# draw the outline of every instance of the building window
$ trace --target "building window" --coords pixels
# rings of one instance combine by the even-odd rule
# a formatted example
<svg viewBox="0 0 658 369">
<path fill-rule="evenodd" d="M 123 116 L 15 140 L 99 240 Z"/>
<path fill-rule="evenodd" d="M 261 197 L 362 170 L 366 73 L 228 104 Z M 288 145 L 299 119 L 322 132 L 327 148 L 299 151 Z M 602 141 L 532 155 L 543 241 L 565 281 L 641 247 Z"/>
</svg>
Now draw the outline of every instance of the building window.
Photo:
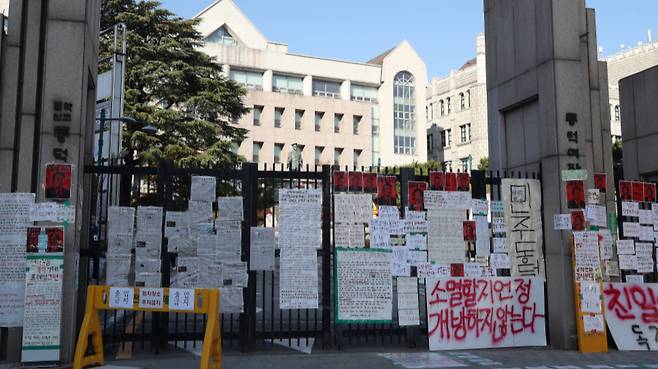
<svg viewBox="0 0 658 369">
<path fill-rule="evenodd" d="M 451 131 L 452 130 L 449 129 L 441 131 L 441 144 L 442 148 L 445 148 L 450 146 L 451 144 Z"/>
<path fill-rule="evenodd" d="M 431 120 L 433 119 L 433 103 L 430 103 L 429 106 L 429 112 L 428 110 L 429 115 L 428 119 Z"/>
<path fill-rule="evenodd" d="M 460 99 L 460 109 L 463 110 L 466 108 L 465 96 L 464 93 L 460 93 L 459 95 Z"/>
<path fill-rule="evenodd" d="M 217 43 L 226 45 L 230 45 L 234 46 L 238 44 L 238 43 L 228 31 L 224 26 L 223 26 L 218 29 L 212 33 L 206 38 L 206 42 L 211 43 Z"/>
<path fill-rule="evenodd" d="M 441 100 L 439 101 L 440 105 L 440 116 L 444 116 L 445 114 L 445 107 L 444 100 Z"/>
<path fill-rule="evenodd" d="M 472 137 L 471 134 L 471 123 L 469 123 L 465 126 L 467 126 L 467 136 L 468 142 L 470 142 Z"/>
<path fill-rule="evenodd" d="M 620 119 L 620 107 L 619 105 L 615 105 L 614 112 L 615 121 L 619 121 Z"/>
<path fill-rule="evenodd" d="M 232 141 L 231 148 L 231 152 L 236 155 L 237 155 L 242 142 L 236 141 Z"/>
<path fill-rule="evenodd" d="M 263 144 L 262 142 L 253 142 L 253 147 L 252 162 L 256 162 L 255 163 L 259 162 L 259 155 L 262 148 Z"/>
<path fill-rule="evenodd" d="M 463 142 L 467 142 L 467 126 L 465 125 L 461 125 L 460 128 L 460 142 L 465 143 Z"/>
<path fill-rule="evenodd" d="M 274 127 L 277 128 L 281 128 L 282 121 L 282 117 L 284 113 L 285 109 L 286 108 L 275 108 L 275 114 Z"/>
<path fill-rule="evenodd" d="M 320 165 L 322 162 L 322 156 L 324 149 L 324 147 L 322 146 L 316 146 L 315 149 L 315 163 L 316 165 Z"/>
<path fill-rule="evenodd" d="M 351 84 L 351 101 L 364 101 L 377 102 L 377 96 L 378 92 L 377 88 L 373 87 L 357 85 L 358 84 Z"/>
<path fill-rule="evenodd" d="M 334 151 L 334 165 L 340 165 L 343 149 L 341 148 L 335 148 Z"/>
<path fill-rule="evenodd" d="M 471 94 L 470 89 L 466 91 L 467 99 L 467 105 L 469 109 L 471 106 Z"/>
<path fill-rule="evenodd" d="M 428 152 L 432 152 L 433 150 L 433 134 L 428 134 L 427 137 L 427 146 Z"/>
<path fill-rule="evenodd" d="M 315 112 L 315 131 L 317 132 L 321 132 L 321 123 L 324 113 L 325 112 Z"/>
<path fill-rule="evenodd" d="M 303 82 L 302 78 L 282 75 L 274 74 L 272 78 L 272 88 L 274 92 L 277 92 L 302 95 L 303 91 Z"/>
<path fill-rule="evenodd" d="M 247 88 L 247 89 L 262 90 L 263 82 L 263 72 L 258 72 L 250 71 L 235 69 L 230 69 L 229 75 L 230 79 L 231 79 Z"/>
<path fill-rule="evenodd" d="M 415 85 L 413 75 L 406 71 L 403 71 L 396 74 L 393 85 L 394 99 L 394 153 L 399 154 L 415 155 L 416 151 L 416 124 Z"/>
<path fill-rule="evenodd" d="M 447 104 L 447 114 L 450 114 L 451 112 L 451 98 L 449 97 L 446 98 Z"/>
<path fill-rule="evenodd" d="M 295 129 L 297 130 L 301 130 L 302 128 L 302 121 L 304 113 L 304 110 L 295 110 Z"/>
<path fill-rule="evenodd" d="M 343 114 L 334 114 L 334 132 L 336 133 L 340 133 L 340 131 L 341 123 L 343 118 Z"/>
<path fill-rule="evenodd" d="M 356 168 L 358 168 L 360 164 L 360 159 L 362 151 L 363 150 L 355 149 L 353 151 L 353 166 Z"/>
<path fill-rule="evenodd" d="M 322 80 L 314 80 L 312 85 L 313 89 L 313 96 L 322 96 L 336 98 L 340 98 L 340 88 L 341 84 L 337 82 Z"/>
<path fill-rule="evenodd" d="M 470 170 L 469 165 L 469 161 L 471 160 L 467 157 L 468 158 L 464 158 L 460 159 L 460 170 L 464 172 L 468 172 Z"/>
<path fill-rule="evenodd" d="M 357 115 L 356 115 L 354 116 L 353 117 L 353 133 L 354 135 L 358 135 L 359 133 L 359 128 L 362 117 Z"/>
<path fill-rule="evenodd" d="M 274 163 L 280 163 L 281 161 L 281 156 L 284 146 L 284 144 L 276 143 L 274 145 Z"/>
<path fill-rule="evenodd" d="M 264 106 L 259 106 L 255 105 L 253 109 L 253 125 L 256 126 L 260 126 L 261 124 L 260 119 L 261 121 L 261 117 L 263 110 Z"/>
</svg>

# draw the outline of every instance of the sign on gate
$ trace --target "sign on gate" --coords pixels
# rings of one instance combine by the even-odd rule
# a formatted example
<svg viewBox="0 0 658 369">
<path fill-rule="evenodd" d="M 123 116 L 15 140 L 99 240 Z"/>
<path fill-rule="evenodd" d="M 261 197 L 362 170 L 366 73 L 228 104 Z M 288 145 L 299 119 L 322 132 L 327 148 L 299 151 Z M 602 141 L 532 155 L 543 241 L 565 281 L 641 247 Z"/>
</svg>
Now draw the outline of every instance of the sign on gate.
<svg viewBox="0 0 658 369">
<path fill-rule="evenodd" d="M 426 279 L 428 336 L 430 350 L 486 348 L 528 346 L 546 346 L 544 299 L 544 282 L 542 278 L 524 277 L 466 278 L 443 277 Z"/>
<path fill-rule="evenodd" d="M 638 351 L 658 351 L 658 283 L 648 283 L 638 284 L 632 283 L 605 283 L 603 291 L 605 306 L 605 320 L 619 350 Z"/>
</svg>

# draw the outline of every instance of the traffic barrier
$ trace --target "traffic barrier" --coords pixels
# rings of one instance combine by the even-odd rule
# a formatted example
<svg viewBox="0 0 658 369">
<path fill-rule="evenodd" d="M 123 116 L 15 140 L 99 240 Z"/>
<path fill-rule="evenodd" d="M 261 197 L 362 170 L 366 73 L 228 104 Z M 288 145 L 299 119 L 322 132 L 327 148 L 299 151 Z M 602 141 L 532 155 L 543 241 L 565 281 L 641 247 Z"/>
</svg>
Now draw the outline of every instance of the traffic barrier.
<svg viewBox="0 0 658 369">
<path fill-rule="evenodd" d="M 153 312 L 175 312 L 204 314 L 208 316 L 205 331 L 200 365 L 200 369 L 221 369 L 222 352 L 221 347 L 221 337 L 219 317 L 220 311 L 220 299 L 219 290 L 215 289 L 134 288 L 128 287 L 95 286 L 88 286 L 85 313 L 77 343 L 74 359 L 73 369 L 80 369 L 92 365 L 104 365 L 104 355 L 99 310 L 127 310 Z M 93 354 L 87 355 L 90 335 L 93 350 Z"/>
</svg>

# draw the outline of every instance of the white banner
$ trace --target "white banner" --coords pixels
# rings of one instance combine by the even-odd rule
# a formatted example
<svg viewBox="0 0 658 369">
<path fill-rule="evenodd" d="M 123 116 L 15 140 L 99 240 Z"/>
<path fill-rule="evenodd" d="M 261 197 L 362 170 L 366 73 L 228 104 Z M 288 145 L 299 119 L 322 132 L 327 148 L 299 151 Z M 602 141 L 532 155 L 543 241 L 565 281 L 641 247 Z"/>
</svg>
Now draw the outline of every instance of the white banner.
<svg viewBox="0 0 658 369">
<path fill-rule="evenodd" d="M 426 279 L 428 336 L 430 350 L 440 350 L 532 346 L 546 346 L 544 300 L 544 281 L 540 278 L 515 277 L 470 278 L 443 277 Z"/>
<path fill-rule="evenodd" d="M 635 284 L 631 283 L 604 283 L 603 293 L 604 297 L 606 322 L 614 339 L 618 349 L 624 351 L 658 351 L 658 341 L 656 336 L 658 332 L 658 284 L 652 283 Z"/>
<path fill-rule="evenodd" d="M 543 244 L 541 213 L 541 188 L 539 180 L 529 179 L 502 179 L 501 190 L 503 202 L 505 206 L 505 221 L 507 228 L 507 234 L 512 276 L 545 277 L 544 255 L 542 250 Z"/>
</svg>

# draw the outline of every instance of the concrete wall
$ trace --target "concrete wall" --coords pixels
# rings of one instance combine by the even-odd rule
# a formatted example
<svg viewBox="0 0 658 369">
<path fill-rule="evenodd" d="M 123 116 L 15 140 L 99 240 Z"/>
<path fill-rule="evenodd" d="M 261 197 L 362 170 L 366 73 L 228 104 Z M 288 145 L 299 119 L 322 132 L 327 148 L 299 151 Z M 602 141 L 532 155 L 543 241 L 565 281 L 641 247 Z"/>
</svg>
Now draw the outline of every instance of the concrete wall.
<svg viewBox="0 0 658 369">
<path fill-rule="evenodd" d="M 605 64 L 597 61 L 595 16 L 593 10 L 586 10 L 584 0 L 484 0 L 486 42 L 490 167 L 494 170 L 523 171 L 542 171 L 543 205 L 549 334 L 550 344 L 556 348 L 575 349 L 576 343 L 571 259 L 568 234 L 551 230 L 552 215 L 568 211 L 560 175 L 561 169 L 582 168 L 590 172 L 606 172 L 608 176 L 608 194 L 613 194 L 610 128 Z M 577 132 L 578 142 L 568 141 L 567 132 Z M 576 114 L 577 122 L 570 126 L 566 114 Z M 614 208 L 613 199 L 610 195 L 605 201 L 609 211 Z M 588 185 L 592 187 L 591 176 Z"/>
<path fill-rule="evenodd" d="M 656 66 L 623 79 L 619 82 L 622 119 L 624 123 L 622 127 L 624 174 L 624 179 L 638 179 L 654 181 L 658 180 L 658 127 L 658 66 Z"/>
<path fill-rule="evenodd" d="M 0 120 L 0 166 L 2 173 L 0 180 L 0 192 L 36 192 L 38 202 L 44 200 L 44 179 L 46 163 L 57 162 L 74 164 L 71 192 L 71 204 L 76 207 L 76 220 L 65 229 L 65 262 L 62 303 L 61 360 L 65 363 L 71 361 L 77 332 L 78 278 L 86 269 L 84 263 L 78 268 L 80 247 L 87 244 L 90 191 L 82 191 L 83 187 L 91 188 L 89 176 L 84 177 L 83 168 L 85 164 L 91 164 L 92 154 L 100 8 L 100 0 L 70 0 L 64 1 L 12 0 L 10 4 L 10 18 L 6 54 L 2 70 L 2 106 Z M 8 355 L 11 361 L 19 361 L 21 329 L 10 329 Z M 58 100 L 72 105 L 70 122 L 55 122 L 53 106 Z M 60 141 L 54 134 L 55 125 L 68 126 L 69 135 Z M 55 154 L 55 149 L 66 153 L 66 158 Z"/>
</svg>

